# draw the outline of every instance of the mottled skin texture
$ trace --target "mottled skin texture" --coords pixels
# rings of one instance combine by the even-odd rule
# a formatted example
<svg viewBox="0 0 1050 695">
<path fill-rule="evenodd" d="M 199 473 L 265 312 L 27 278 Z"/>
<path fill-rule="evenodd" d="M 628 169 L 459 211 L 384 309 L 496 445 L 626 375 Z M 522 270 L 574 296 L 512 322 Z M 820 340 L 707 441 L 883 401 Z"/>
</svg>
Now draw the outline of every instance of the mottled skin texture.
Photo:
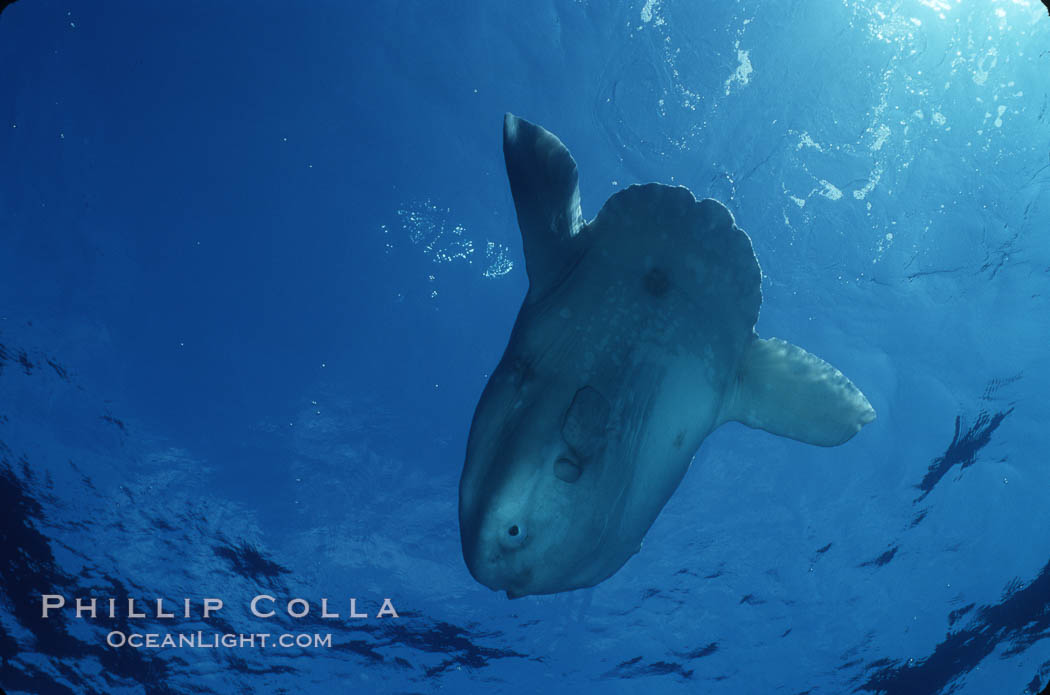
<svg viewBox="0 0 1050 695">
<path fill-rule="evenodd" d="M 638 549 L 643 536 L 680 481 L 701 441 L 717 423 L 721 398 L 743 345 L 750 339 L 760 300 L 758 266 L 746 234 L 734 227 L 727 211 L 714 201 L 696 202 L 689 190 L 653 184 L 629 188 L 613 197 L 594 221 L 572 240 L 576 257 L 566 278 L 541 296 L 527 295 L 506 350 L 483 395 L 472 428 L 463 480 L 464 534 L 479 539 L 465 547 L 487 549 L 487 556 L 468 556 L 468 564 L 482 583 L 516 594 L 552 592 L 592 585 L 610 576 Z M 582 474 L 574 483 L 563 482 L 550 473 L 559 457 L 580 459 L 562 437 L 562 422 L 576 392 L 589 385 L 611 403 L 610 419 L 600 434 L 605 446 L 578 463 Z M 713 247 L 735 255 L 732 261 L 712 265 L 703 255 Z M 500 504 L 485 506 L 474 501 L 473 490 L 483 490 Z M 496 466 L 485 463 L 512 455 L 528 459 Z M 538 570 L 530 565 L 536 556 L 557 558 Z M 718 236 L 717 243 L 702 243 L 705 235 Z M 517 538 L 507 533 L 516 524 Z"/>
<path fill-rule="evenodd" d="M 786 352 L 764 348 L 780 344 L 759 340 L 753 331 L 761 301 L 759 267 L 749 239 L 722 204 L 709 199 L 697 201 L 687 189 L 656 184 L 629 187 L 610 198 L 594 220 L 584 225 L 579 210 L 575 163 L 554 135 L 509 115 L 504 133 L 507 166 L 524 241 L 530 284 L 504 355 L 482 394 L 473 420 L 460 487 L 460 523 L 464 557 L 473 576 L 484 585 L 514 597 L 590 587 L 614 574 L 639 548 L 643 537 L 681 480 L 702 440 L 726 419 L 743 419 L 725 408 L 743 405 L 752 425 L 818 444 L 840 444 L 862 426 L 853 422 L 871 408 L 847 379 L 821 360 L 789 345 L 813 362 L 785 370 L 779 361 Z M 853 419 L 817 433 L 808 431 L 805 414 L 771 428 L 761 420 L 765 410 L 749 402 L 750 394 L 790 392 L 798 378 L 802 402 L 833 387 L 856 401 Z M 773 356 L 760 384 L 748 384 L 741 366 L 756 354 Z"/>
</svg>

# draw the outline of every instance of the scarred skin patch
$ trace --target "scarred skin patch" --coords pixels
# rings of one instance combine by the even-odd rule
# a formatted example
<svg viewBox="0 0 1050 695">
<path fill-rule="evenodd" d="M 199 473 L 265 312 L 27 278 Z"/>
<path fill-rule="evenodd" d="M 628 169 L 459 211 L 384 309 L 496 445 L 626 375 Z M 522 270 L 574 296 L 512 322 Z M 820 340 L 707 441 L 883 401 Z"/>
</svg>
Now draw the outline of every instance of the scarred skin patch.
<svg viewBox="0 0 1050 695">
<path fill-rule="evenodd" d="M 670 281 L 666 273 L 661 268 L 653 268 L 643 276 L 643 286 L 648 294 L 657 298 L 661 298 L 665 296 L 669 290 L 670 286 Z"/>
</svg>

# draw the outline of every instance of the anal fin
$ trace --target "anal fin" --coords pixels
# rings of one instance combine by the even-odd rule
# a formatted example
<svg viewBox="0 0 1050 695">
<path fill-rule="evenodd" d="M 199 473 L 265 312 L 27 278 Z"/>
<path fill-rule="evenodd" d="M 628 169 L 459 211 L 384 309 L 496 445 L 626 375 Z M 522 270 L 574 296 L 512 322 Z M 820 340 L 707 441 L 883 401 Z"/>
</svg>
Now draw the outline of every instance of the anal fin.
<svg viewBox="0 0 1050 695">
<path fill-rule="evenodd" d="M 845 442 L 876 417 L 874 410 L 862 392 L 843 374 L 825 361 L 790 343 L 779 339 L 760 339 L 755 336 L 739 365 L 736 382 L 723 407 L 722 422 L 733 420 L 777 435 L 820 446 L 835 446 Z"/>
</svg>

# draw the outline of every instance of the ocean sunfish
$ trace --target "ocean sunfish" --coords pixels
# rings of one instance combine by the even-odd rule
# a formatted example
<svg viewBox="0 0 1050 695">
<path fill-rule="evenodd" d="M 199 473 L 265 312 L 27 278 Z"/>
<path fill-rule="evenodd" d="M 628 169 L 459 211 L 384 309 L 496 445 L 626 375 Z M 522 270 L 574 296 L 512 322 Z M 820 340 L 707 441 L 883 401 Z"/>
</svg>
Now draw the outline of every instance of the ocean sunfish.
<svg viewBox="0 0 1050 695">
<path fill-rule="evenodd" d="M 576 163 L 561 140 L 543 128 L 507 113 L 502 134 L 505 163 L 522 236 L 529 286 L 504 354 L 486 386 L 474 413 L 459 490 L 459 515 L 463 555 L 475 580 L 512 598 L 591 587 L 611 576 L 640 548 L 643 537 L 680 482 L 703 439 L 722 423 L 732 421 L 811 444 L 831 447 L 846 442 L 876 415 L 868 400 L 839 370 L 804 350 L 778 338 L 760 339 L 754 329 L 761 303 L 760 270 L 750 239 L 723 204 L 713 199 L 697 200 L 686 187 L 656 184 L 632 185 L 610 197 L 592 221 L 583 220 Z"/>
</svg>

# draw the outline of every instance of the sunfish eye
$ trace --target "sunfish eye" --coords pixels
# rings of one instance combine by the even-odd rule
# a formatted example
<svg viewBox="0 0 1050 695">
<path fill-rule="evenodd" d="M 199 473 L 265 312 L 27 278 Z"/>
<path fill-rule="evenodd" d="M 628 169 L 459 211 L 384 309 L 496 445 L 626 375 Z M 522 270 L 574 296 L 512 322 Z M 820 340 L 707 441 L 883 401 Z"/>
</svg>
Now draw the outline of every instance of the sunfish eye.
<svg viewBox="0 0 1050 695">
<path fill-rule="evenodd" d="M 565 482 L 570 483 L 576 482 L 579 478 L 582 472 L 580 465 L 576 462 L 566 457 L 562 457 L 557 459 L 554 465 L 554 473 L 556 477 Z"/>
</svg>

